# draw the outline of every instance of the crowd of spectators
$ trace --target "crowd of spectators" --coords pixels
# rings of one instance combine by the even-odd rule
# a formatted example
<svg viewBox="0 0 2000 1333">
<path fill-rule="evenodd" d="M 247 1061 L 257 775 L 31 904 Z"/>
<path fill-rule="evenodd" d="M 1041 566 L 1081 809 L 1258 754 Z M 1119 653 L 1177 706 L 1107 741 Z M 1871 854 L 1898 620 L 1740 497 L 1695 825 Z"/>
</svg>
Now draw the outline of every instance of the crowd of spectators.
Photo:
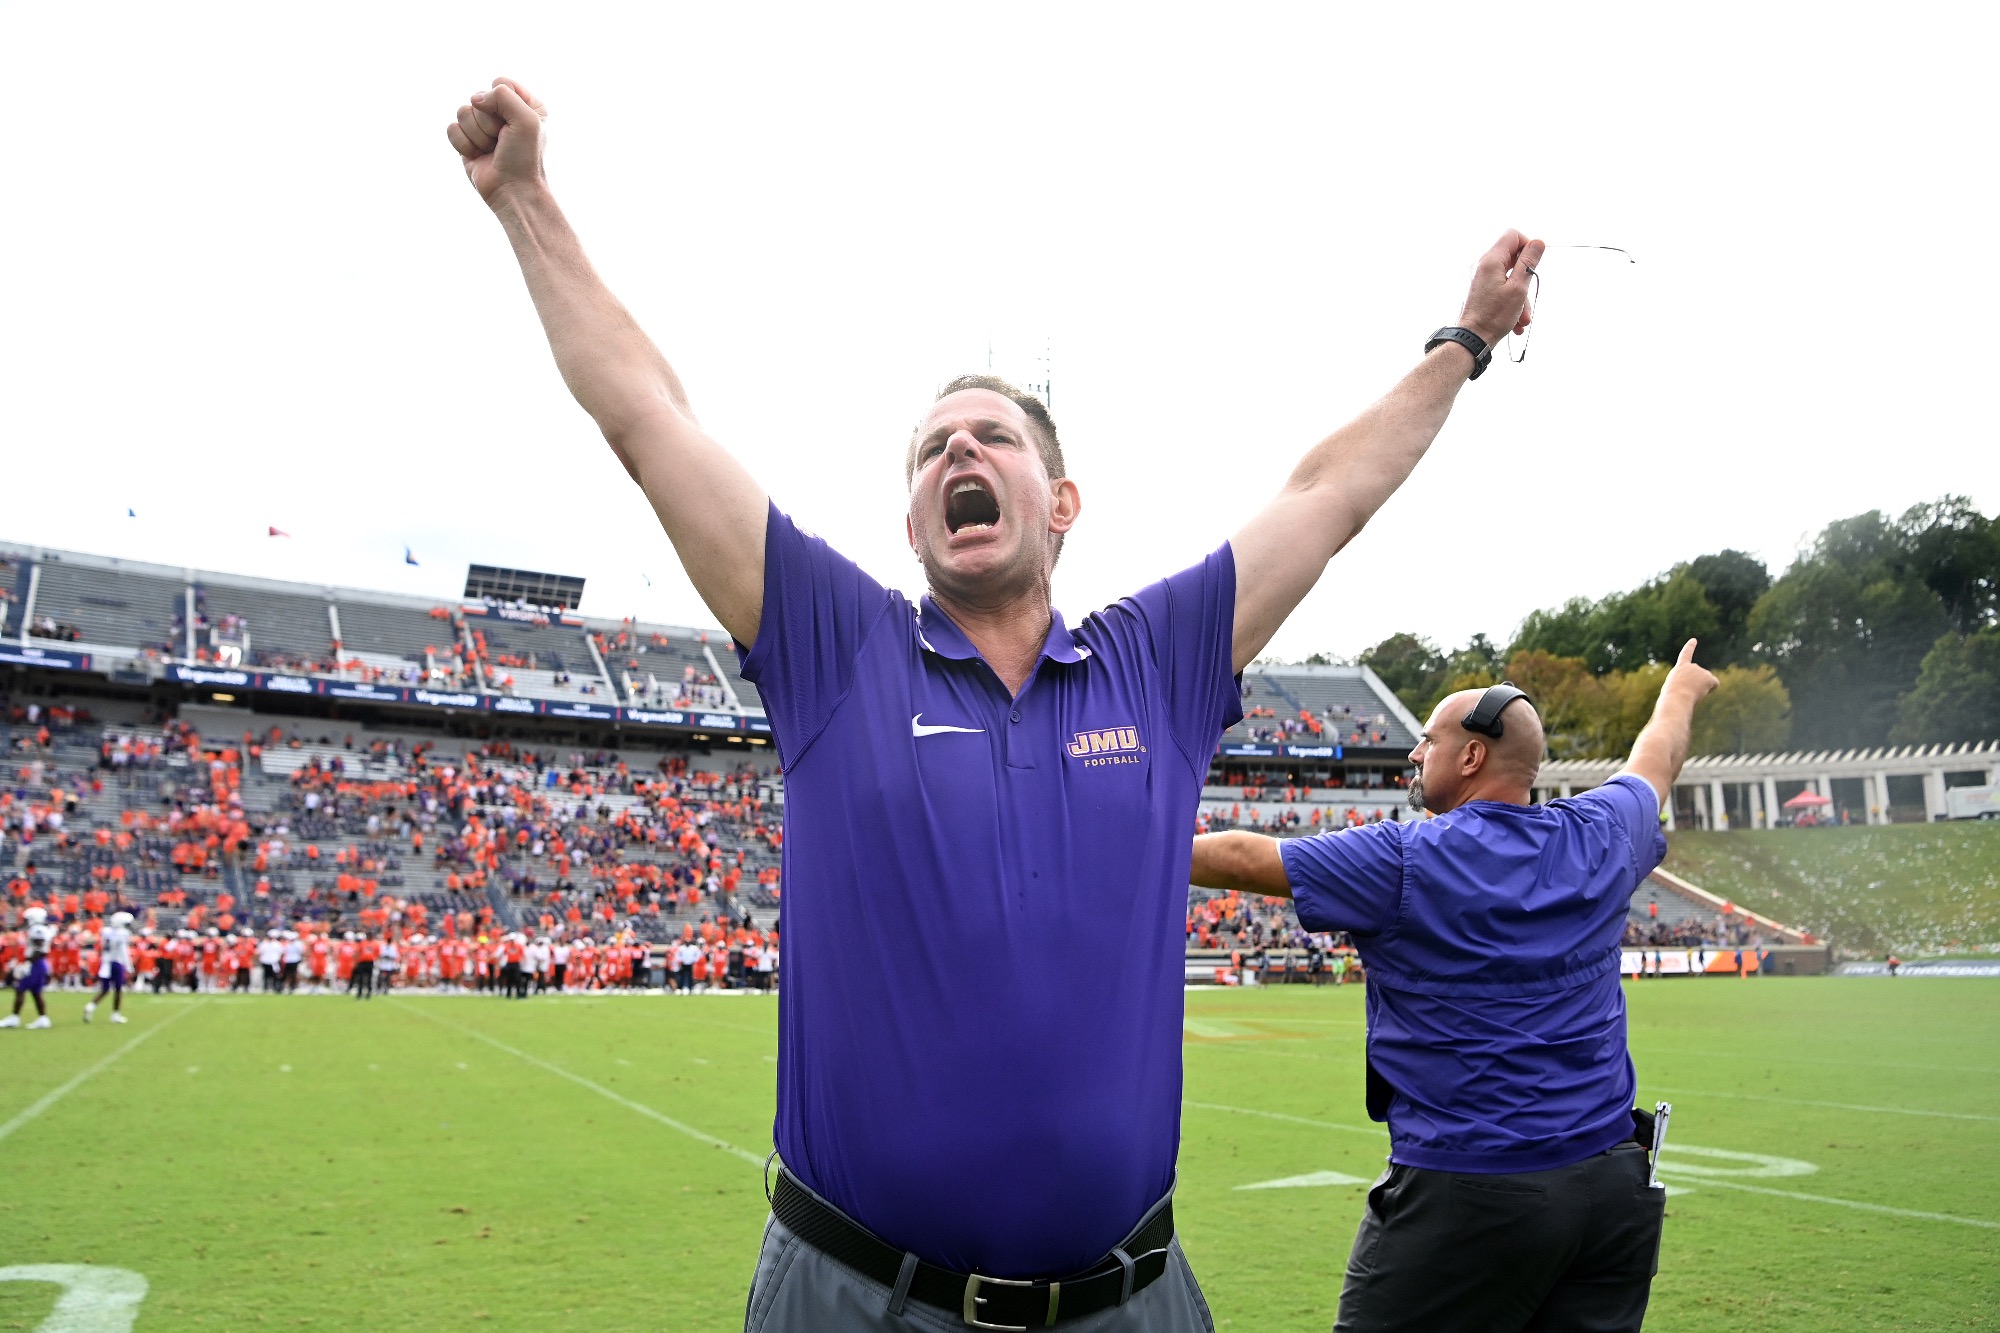
<svg viewBox="0 0 2000 1333">
<path fill-rule="evenodd" d="M 1260 697 L 1253 680 L 1246 679 L 1243 690 L 1244 718 L 1242 725 L 1250 740 L 1269 743 L 1301 741 L 1355 745 L 1382 745 L 1387 737 L 1390 720 L 1386 712 L 1359 714 L 1348 704 L 1334 704 L 1316 711 L 1308 708 L 1293 709 L 1287 700 L 1283 712 L 1267 703 L 1252 703 L 1252 699 Z"/>
<path fill-rule="evenodd" d="M 1689 916 L 1670 921 L 1659 919 L 1657 899 L 1650 899 L 1646 907 L 1646 920 L 1628 920 L 1622 943 L 1623 948 L 1721 948 L 1725 949 L 1762 948 L 1767 942 L 1749 920 L 1736 913 L 1727 903 L 1722 914 L 1711 916 Z"/>
</svg>

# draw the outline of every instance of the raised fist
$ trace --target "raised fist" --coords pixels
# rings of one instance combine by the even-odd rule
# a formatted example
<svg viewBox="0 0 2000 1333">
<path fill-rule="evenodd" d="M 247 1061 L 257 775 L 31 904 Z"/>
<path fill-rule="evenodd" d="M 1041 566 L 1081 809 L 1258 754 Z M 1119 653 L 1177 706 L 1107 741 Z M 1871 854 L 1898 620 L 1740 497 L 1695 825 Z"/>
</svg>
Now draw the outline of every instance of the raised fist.
<svg viewBox="0 0 2000 1333">
<path fill-rule="evenodd" d="M 1529 279 L 1546 248 L 1543 241 L 1529 239 L 1521 231 L 1509 230 L 1478 260 L 1472 284 L 1458 323 L 1483 338 L 1490 348 L 1509 332 L 1524 333 L 1534 314 L 1528 305 Z"/>
<path fill-rule="evenodd" d="M 491 89 L 473 93 L 468 104 L 459 107 L 455 122 L 447 128 L 448 139 L 461 156 L 466 174 L 484 201 L 493 207 L 506 190 L 526 185 L 539 185 L 542 180 L 542 139 L 546 108 L 517 81 L 503 77 L 494 79 Z"/>
</svg>

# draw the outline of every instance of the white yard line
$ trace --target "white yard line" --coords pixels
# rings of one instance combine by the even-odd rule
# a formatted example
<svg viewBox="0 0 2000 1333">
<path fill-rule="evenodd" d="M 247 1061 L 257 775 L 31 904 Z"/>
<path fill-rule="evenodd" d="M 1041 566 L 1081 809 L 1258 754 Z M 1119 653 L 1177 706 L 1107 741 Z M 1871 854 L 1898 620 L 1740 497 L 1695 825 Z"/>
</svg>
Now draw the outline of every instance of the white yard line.
<svg viewBox="0 0 2000 1333">
<path fill-rule="evenodd" d="M 197 1004 L 176 1011 L 156 1024 L 147 1027 L 124 1044 L 83 1070 L 0 1125 L 0 1142 L 4 1140 L 42 1114 L 76 1088 L 106 1068 L 158 1032 L 201 1005 Z"/>
<path fill-rule="evenodd" d="M 2000 1222 L 1925 1211 L 1915 1210 L 1786 1190 L 1750 1185 L 1703 1176 L 1694 1187 L 1705 1189 L 1712 1187 L 1730 1189 L 1781 1198 L 1838 1206 L 1904 1218 L 1952 1223 L 1985 1229 L 2000 1230 Z M 1672 1169 L 1663 1163 L 1662 1171 L 1670 1173 Z"/>
<path fill-rule="evenodd" d="M 615 1092 L 593 1081 L 506 1044 L 473 1028 L 442 1018 L 399 1000 L 397 1004 L 442 1026 L 448 1027 L 585 1088 L 688 1137 L 722 1150 L 761 1169 L 766 1165 L 766 1157 L 748 1151 Z"/>
<path fill-rule="evenodd" d="M 1877 1113 L 1884 1113 L 1985 1122 L 2000 1123 L 2000 1116 L 1910 1108 L 1890 1107 L 1728 1092 L 1671 1088 L 1648 1084 L 1656 1090 L 1678 1096 L 1695 1097 L 1714 1097 L 1780 1104 Z"/>
<path fill-rule="evenodd" d="M 1228 1105 L 1185 1100 L 1182 1105 L 1193 1108 L 1227 1112 L 1326 1129 L 1370 1135 L 1376 1137 L 1386 1137 L 1386 1128 L 1372 1125 L 1364 1126 L 1309 1118 L 1274 1112 Z"/>
</svg>

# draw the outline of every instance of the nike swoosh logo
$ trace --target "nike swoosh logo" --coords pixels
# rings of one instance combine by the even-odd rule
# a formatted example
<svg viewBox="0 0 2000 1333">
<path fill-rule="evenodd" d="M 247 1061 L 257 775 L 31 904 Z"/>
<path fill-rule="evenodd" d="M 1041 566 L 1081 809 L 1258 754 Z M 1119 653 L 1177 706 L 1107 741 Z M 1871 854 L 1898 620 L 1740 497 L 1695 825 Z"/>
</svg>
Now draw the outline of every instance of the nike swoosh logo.
<svg viewBox="0 0 2000 1333">
<path fill-rule="evenodd" d="M 922 737 L 944 733 L 960 733 L 983 734 L 984 729 L 945 725 L 926 725 L 921 723 L 921 712 L 912 718 L 912 733 L 914 737 Z"/>
</svg>

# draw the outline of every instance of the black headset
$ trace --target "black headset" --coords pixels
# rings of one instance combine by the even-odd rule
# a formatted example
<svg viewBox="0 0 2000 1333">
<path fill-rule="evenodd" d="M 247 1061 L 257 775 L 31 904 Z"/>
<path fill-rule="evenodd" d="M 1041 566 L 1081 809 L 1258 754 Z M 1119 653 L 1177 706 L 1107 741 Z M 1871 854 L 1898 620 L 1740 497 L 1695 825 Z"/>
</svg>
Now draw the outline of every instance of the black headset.
<svg viewBox="0 0 2000 1333">
<path fill-rule="evenodd" d="M 1496 739 L 1505 735 L 1501 714 L 1513 701 L 1529 699 L 1527 693 L 1509 682 L 1504 681 L 1487 688 L 1477 703 L 1461 720 L 1461 725 L 1467 730 Z"/>
</svg>

